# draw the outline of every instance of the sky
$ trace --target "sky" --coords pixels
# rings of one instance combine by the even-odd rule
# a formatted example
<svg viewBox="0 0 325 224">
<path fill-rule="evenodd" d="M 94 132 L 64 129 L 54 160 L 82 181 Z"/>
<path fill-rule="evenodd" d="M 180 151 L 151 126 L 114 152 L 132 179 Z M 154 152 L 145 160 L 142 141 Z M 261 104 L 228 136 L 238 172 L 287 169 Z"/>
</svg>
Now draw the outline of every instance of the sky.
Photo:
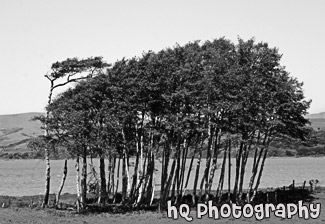
<svg viewBox="0 0 325 224">
<path fill-rule="evenodd" d="M 29 112 L 43 112 L 46 105 L 50 84 L 44 76 L 50 69 L 52 63 L 74 57 L 83 58 L 94 56 L 102 56 L 105 62 L 112 63 L 124 57 L 129 58 L 140 55 L 149 50 L 158 51 L 168 47 L 173 47 L 176 43 L 183 45 L 191 41 L 198 40 L 205 41 L 223 37 L 237 43 L 238 36 L 245 40 L 254 37 L 257 42 L 266 42 L 271 47 L 276 47 L 282 55 L 281 63 L 291 75 L 304 83 L 304 91 L 306 98 L 313 100 L 308 113 L 319 113 L 325 111 L 325 102 L 323 98 L 325 91 L 325 77 L 323 73 L 325 45 L 325 1 L 321 0 L 208 0 L 195 1 L 191 0 L 121 0 L 117 1 L 109 0 L 0 0 L 0 114 L 13 114 Z"/>
</svg>

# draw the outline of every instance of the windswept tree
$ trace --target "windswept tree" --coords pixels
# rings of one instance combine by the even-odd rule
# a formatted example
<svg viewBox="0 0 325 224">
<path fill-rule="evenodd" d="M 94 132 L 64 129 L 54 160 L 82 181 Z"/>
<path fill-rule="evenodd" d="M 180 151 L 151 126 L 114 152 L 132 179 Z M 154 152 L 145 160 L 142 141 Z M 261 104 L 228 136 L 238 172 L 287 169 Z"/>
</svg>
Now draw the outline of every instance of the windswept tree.
<svg viewBox="0 0 325 224">
<path fill-rule="evenodd" d="M 70 83 L 74 82 L 91 77 L 102 71 L 106 67 L 109 65 L 103 62 L 101 57 L 96 57 L 80 60 L 76 58 L 68 59 L 61 62 L 57 62 L 52 64 L 50 72 L 44 76 L 50 81 L 50 92 L 48 96 L 48 105 L 50 105 L 52 101 L 52 96 L 56 88 L 61 87 Z M 46 163 L 45 184 L 45 190 L 43 203 L 43 207 L 47 206 L 49 198 L 50 186 L 50 162 L 49 158 L 50 150 L 48 147 L 45 147 L 45 159 Z M 47 121 L 50 115 L 48 111 L 46 113 L 44 126 L 45 132 L 44 134 L 46 138 L 50 135 L 49 131 L 47 127 Z"/>
</svg>

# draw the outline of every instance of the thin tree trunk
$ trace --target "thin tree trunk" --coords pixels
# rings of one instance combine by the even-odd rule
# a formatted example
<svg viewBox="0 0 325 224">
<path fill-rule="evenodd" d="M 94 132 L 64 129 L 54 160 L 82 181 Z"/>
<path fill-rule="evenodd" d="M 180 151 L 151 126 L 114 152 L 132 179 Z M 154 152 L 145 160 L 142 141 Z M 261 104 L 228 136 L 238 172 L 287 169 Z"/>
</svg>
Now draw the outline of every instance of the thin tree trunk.
<svg viewBox="0 0 325 224">
<path fill-rule="evenodd" d="M 83 207 L 85 203 L 86 205 L 87 189 L 87 149 L 85 145 L 82 157 L 82 166 L 81 183 L 81 201 Z"/>
<path fill-rule="evenodd" d="M 206 162 L 206 166 L 205 170 L 204 175 L 202 178 L 200 189 L 200 195 L 202 194 L 203 186 L 204 182 L 205 184 L 205 193 L 207 193 L 209 182 L 209 178 L 210 168 L 212 157 L 212 146 L 214 135 L 214 129 L 210 124 L 209 127 L 209 131 L 208 142 L 207 155 Z"/>
<path fill-rule="evenodd" d="M 208 193 L 207 191 L 206 193 L 210 194 L 212 186 L 215 173 L 215 172 L 217 168 L 217 161 L 219 153 L 220 145 L 221 136 L 221 132 L 219 129 L 219 134 L 217 131 L 216 134 L 214 148 L 214 157 L 212 162 L 212 166 L 210 174 L 208 189 Z"/>
<path fill-rule="evenodd" d="M 122 158 L 122 202 L 124 203 L 127 197 L 127 184 L 128 182 L 126 170 L 127 169 L 126 160 L 126 154 L 124 150 L 123 149 Z"/>
<path fill-rule="evenodd" d="M 143 171 L 144 173 L 142 174 L 141 181 L 139 183 L 137 190 L 138 197 L 137 202 L 138 203 L 142 200 L 143 196 L 143 195 L 146 191 L 147 177 L 149 164 L 148 164 L 150 159 L 148 155 L 149 151 L 147 149 L 147 157 L 146 155 L 144 160 L 143 167 Z M 144 179 L 144 183 L 143 181 Z"/>
<path fill-rule="evenodd" d="M 228 146 L 228 201 L 232 200 L 230 199 L 231 187 L 231 141 L 229 138 L 228 143 L 229 141 Z"/>
<path fill-rule="evenodd" d="M 101 155 L 100 160 L 100 196 L 98 202 L 99 203 L 101 203 L 104 207 L 107 197 L 106 186 L 106 182 L 105 165 L 105 160 L 103 155 Z"/>
<path fill-rule="evenodd" d="M 131 188 L 130 180 L 129 167 L 129 156 L 128 152 L 124 152 L 126 153 L 126 168 L 127 184 L 127 193 L 126 195 L 128 200 L 130 194 Z"/>
<path fill-rule="evenodd" d="M 258 147 L 255 147 L 254 160 L 253 159 L 252 173 L 254 168 L 255 167 L 257 156 L 258 151 Z M 258 144 L 260 140 L 261 132 L 259 129 L 257 138 L 256 143 L 257 144 Z"/>
<path fill-rule="evenodd" d="M 150 155 L 150 162 L 148 164 L 148 182 L 146 186 L 147 192 L 146 202 L 145 202 L 147 206 L 149 206 L 151 202 L 152 194 L 154 194 L 153 189 L 153 184 L 154 164 L 154 156 L 151 150 L 149 157 Z"/>
<path fill-rule="evenodd" d="M 47 206 L 49 201 L 50 184 L 50 166 L 49 151 L 47 147 L 45 149 L 45 160 L 46 164 L 45 181 L 45 191 L 44 198 L 42 206 L 43 208 Z"/>
<path fill-rule="evenodd" d="M 118 162 L 117 177 L 117 181 L 116 188 L 114 196 L 114 201 L 115 203 L 117 193 L 118 193 L 119 182 L 120 178 L 120 164 L 121 160 L 120 156 Z"/>
<path fill-rule="evenodd" d="M 142 170 L 142 166 L 143 166 L 142 162 L 143 156 L 143 144 L 144 146 L 143 139 L 143 132 L 144 134 L 143 128 L 144 116 L 144 112 L 142 112 L 142 116 L 141 121 L 140 128 L 137 127 L 137 123 L 136 126 L 136 161 L 134 169 L 133 180 L 131 188 L 130 197 L 132 199 L 133 203 L 137 196 L 135 193 L 136 193 L 136 189 L 139 183 L 139 179 L 140 175 L 143 175 Z"/>
<path fill-rule="evenodd" d="M 150 153 L 153 155 L 151 155 L 152 157 L 151 162 L 150 179 L 149 183 L 150 188 L 150 192 L 148 194 L 148 204 L 146 205 L 150 206 L 152 203 L 152 202 L 154 195 L 155 180 L 154 176 L 155 168 L 155 158 L 153 153 Z"/>
<path fill-rule="evenodd" d="M 198 156 L 197 161 L 196 171 L 194 183 L 193 188 L 193 195 L 196 196 L 197 186 L 198 181 L 199 177 L 200 167 L 201 160 L 203 149 L 203 144 L 204 142 L 203 133 L 201 137 L 202 138 L 201 141 L 200 151 Z"/>
<path fill-rule="evenodd" d="M 191 139 L 190 137 L 187 141 L 185 139 L 184 144 L 185 153 L 183 153 L 182 163 L 181 174 L 181 184 L 180 182 L 181 189 L 180 189 L 182 196 L 183 194 L 184 186 L 184 182 L 186 166 L 188 151 Z"/>
<path fill-rule="evenodd" d="M 111 186 L 112 172 L 113 158 L 111 154 L 112 153 L 109 153 L 108 158 L 108 164 L 107 168 L 108 166 L 107 173 L 108 171 L 107 187 L 107 197 L 109 198 L 111 191 Z"/>
<path fill-rule="evenodd" d="M 222 166 L 221 170 L 220 175 L 219 181 L 216 193 L 216 198 L 217 198 L 222 194 L 224 179 L 225 170 L 227 157 L 227 151 L 228 147 L 226 142 L 226 146 L 225 146 L 223 159 Z"/>
<path fill-rule="evenodd" d="M 190 176 L 192 169 L 193 163 L 195 156 L 196 152 L 194 151 L 192 156 L 188 170 L 188 172 L 185 184 L 184 189 L 187 189 L 188 184 Z"/>
<path fill-rule="evenodd" d="M 152 193 L 150 202 L 149 206 L 152 206 L 153 200 L 154 200 L 155 192 L 156 178 L 155 169 L 153 165 L 153 171 L 154 169 L 153 174 L 153 178 L 152 189 Z M 155 163 L 154 164 L 155 166 Z"/>
<path fill-rule="evenodd" d="M 234 198 L 238 197 L 237 196 L 238 185 L 240 173 L 241 161 L 242 153 L 244 146 L 244 144 L 243 139 L 240 144 L 240 146 L 238 150 L 238 152 L 236 156 L 236 170 L 234 186 L 233 195 L 234 193 Z M 230 163 L 230 160 L 229 161 Z"/>
<path fill-rule="evenodd" d="M 255 158 L 254 157 L 254 162 L 253 167 L 252 176 L 250 180 L 249 187 L 248 196 L 248 200 L 251 200 L 249 199 L 252 192 L 252 188 L 255 180 L 256 175 L 258 171 L 258 168 L 265 146 L 268 136 L 267 132 L 266 134 L 265 132 L 264 138 L 262 143 L 263 147 L 260 150 L 259 156 L 257 160 L 257 162 Z M 260 132 L 259 132 L 257 144 L 259 142 L 260 136 Z M 257 149 L 258 147 L 256 145 L 256 149 L 255 154 L 257 154 Z"/>
<path fill-rule="evenodd" d="M 176 163 L 178 155 L 179 150 L 176 150 L 176 156 L 175 154 L 174 158 L 171 168 L 170 172 L 166 185 L 163 199 L 165 200 L 168 197 L 170 189 L 174 175 L 176 166 Z"/>
<path fill-rule="evenodd" d="M 50 165 L 49 150 L 48 146 L 45 146 L 45 160 L 46 164 L 45 181 L 45 188 L 44 199 L 42 205 L 43 209 L 44 208 L 48 205 L 49 200 L 50 184 Z M 46 76 L 50 81 L 50 92 L 48 96 L 48 100 L 47 105 L 49 106 L 51 103 L 53 91 L 55 87 L 54 86 L 54 80 L 52 80 Z M 49 113 L 48 109 L 46 113 L 45 132 L 45 138 L 49 136 L 48 120 L 49 118 Z"/>
<path fill-rule="evenodd" d="M 64 163 L 63 174 L 61 184 L 59 188 L 59 190 L 57 194 L 56 203 L 56 207 L 60 206 L 59 205 L 60 196 L 65 183 L 66 178 L 67 174 L 67 161 L 66 159 Z"/>
<path fill-rule="evenodd" d="M 248 192 L 248 198 L 250 198 L 250 194 L 252 193 L 253 184 L 255 180 L 256 175 L 258 171 L 259 164 L 263 154 L 264 148 L 261 148 L 260 151 L 259 155 L 255 163 L 255 166 L 253 168 L 252 176 L 251 176 L 248 189 L 249 189 Z"/>
<path fill-rule="evenodd" d="M 177 179 L 177 167 L 176 169 L 175 173 L 176 172 L 173 179 L 172 183 L 171 194 L 171 198 L 174 199 L 175 195 L 175 190 Z M 177 160 L 176 159 L 176 164 L 178 164 Z"/>
<path fill-rule="evenodd" d="M 178 135 L 176 151 L 177 160 L 177 164 L 175 174 L 175 180 L 173 185 L 172 196 L 176 195 L 175 194 L 175 185 L 177 188 L 177 198 L 180 192 L 180 172 L 181 158 L 180 160 L 181 154 L 181 144 L 182 140 L 180 131 L 178 134 Z"/>
<path fill-rule="evenodd" d="M 113 162 L 111 174 L 110 188 L 110 192 L 113 196 L 113 200 L 115 196 L 115 176 L 116 160 L 116 155 L 114 155 L 113 160 Z"/>
<path fill-rule="evenodd" d="M 80 172 L 79 167 L 80 169 L 79 159 L 79 155 L 77 155 L 75 167 L 76 169 L 76 183 L 77 199 L 77 203 L 76 201 L 77 206 L 77 210 L 78 212 L 81 208 L 80 201 L 81 194 L 80 183 Z"/>
<path fill-rule="evenodd" d="M 164 194 L 164 198 L 167 198 L 169 194 L 170 188 L 174 175 L 175 168 L 176 164 L 176 157 L 175 157 L 171 167 L 171 169 L 168 179 L 166 183 L 166 186 Z"/>
<path fill-rule="evenodd" d="M 165 148 L 164 148 L 162 156 L 163 156 L 162 161 L 161 181 L 160 200 L 160 209 L 164 209 L 166 204 L 166 195 L 167 182 L 166 180 L 168 176 L 167 175 L 169 163 L 170 151 L 171 151 L 170 144 L 170 137 L 168 133 L 167 135 L 167 140 L 165 144 Z"/>
<path fill-rule="evenodd" d="M 261 178 L 263 171 L 264 166 L 267 155 L 268 150 L 268 146 L 266 146 L 266 148 L 264 152 L 263 158 L 260 169 L 257 181 L 255 186 L 254 189 L 253 195 L 251 199 L 249 200 L 253 201 L 255 196 L 260 183 Z"/>
<path fill-rule="evenodd" d="M 138 175 L 139 169 L 138 170 L 139 166 L 140 154 L 141 148 L 140 150 L 141 145 L 140 140 L 141 138 L 139 137 L 140 135 L 138 130 L 136 130 L 137 139 L 136 146 L 136 158 L 134 170 L 133 179 L 131 188 L 130 197 L 132 200 L 133 201 L 136 197 L 135 193 L 137 185 L 138 185 L 139 181 L 139 173 Z M 141 163 L 140 168 L 142 165 Z"/>
<path fill-rule="evenodd" d="M 126 143 L 126 138 L 124 130 L 122 130 L 123 140 L 124 142 L 122 148 L 123 146 L 122 155 L 122 203 L 125 203 L 128 197 L 128 178 L 128 174 L 127 155 L 125 143 Z"/>
<path fill-rule="evenodd" d="M 142 203 L 147 204 L 148 200 L 148 196 L 150 193 L 150 189 L 151 185 L 150 183 L 151 179 L 149 179 L 153 176 L 151 175 L 152 165 L 152 158 L 151 153 L 152 155 L 152 150 L 148 151 L 147 150 L 147 155 L 146 157 L 148 162 L 147 163 L 147 172 L 145 175 L 145 181 L 142 186 L 142 190 L 139 195 L 137 202 L 137 204 L 139 204 L 141 205 Z M 147 197 L 144 196 L 147 195 Z"/>
<path fill-rule="evenodd" d="M 241 199 L 241 198 L 243 187 L 245 172 L 245 170 L 247 162 L 248 156 L 251 146 L 252 145 L 246 146 L 248 145 L 245 145 L 244 150 L 242 156 L 241 166 L 240 179 L 239 184 L 238 197 L 237 197 L 240 201 Z"/>
</svg>

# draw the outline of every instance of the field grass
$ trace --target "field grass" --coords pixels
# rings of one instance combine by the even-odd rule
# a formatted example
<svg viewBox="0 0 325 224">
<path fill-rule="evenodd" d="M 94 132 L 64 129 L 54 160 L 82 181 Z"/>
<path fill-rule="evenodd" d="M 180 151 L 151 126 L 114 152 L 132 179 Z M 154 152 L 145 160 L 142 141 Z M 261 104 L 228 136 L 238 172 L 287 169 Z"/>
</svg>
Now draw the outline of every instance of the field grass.
<svg viewBox="0 0 325 224">
<path fill-rule="evenodd" d="M 170 224 L 187 223 L 189 222 L 180 217 L 177 219 L 168 218 L 166 212 L 159 213 L 158 211 L 138 211 L 119 213 L 104 212 L 98 213 L 99 212 L 77 213 L 76 211 L 68 210 L 46 209 L 42 209 L 39 207 L 28 206 L 31 204 L 31 197 L 24 197 L 20 198 L 16 198 L 16 202 L 20 200 L 20 204 L 8 207 L 0 208 L 0 224 L 11 223 L 50 223 L 48 224 L 57 223 L 97 223 L 101 224 L 112 223 L 122 224 L 127 223 L 141 223 Z M 200 219 L 197 218 L 197 213 L 195 208 L 190 211 L 190 215 L 193 219 L 192 223 L 219 223 L 223 224 L 228 223 L 265 223 L 269 224 L 278 223 L 290 223 L 294 224 L 311 223 L 317 223 L 315 224 L 325 223 L 325 188 L 318 188 L 313 194 L 313 201 L 304 203 L 307 205 L 310 203 L 321 203 L 321 210 L 319 218 L 305 220 L 296 215 L 289 219 L 276 217 L 271 211 L 271 216 L 260 221 L 253 216 L 252 218 L 245 218 L 243 217 L 236 219 L 232 216 L 228 218 L 223 218 L 216 220 L 213 218 L 209 218 L 207 214 Z M 63 195 L 64 200 L 72 200 L 73 195 Z M 7 200 L 9 199 L 2 196 L 0 200 Z M 35 202 L 39 199 L 36 195 Z"/>
</svg>

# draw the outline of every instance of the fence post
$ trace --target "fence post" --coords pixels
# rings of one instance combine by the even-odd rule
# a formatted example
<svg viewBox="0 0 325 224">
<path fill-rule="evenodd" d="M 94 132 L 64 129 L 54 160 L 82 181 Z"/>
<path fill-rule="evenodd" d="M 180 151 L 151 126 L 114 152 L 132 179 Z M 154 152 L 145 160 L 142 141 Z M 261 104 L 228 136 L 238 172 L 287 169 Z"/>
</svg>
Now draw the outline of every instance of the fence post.
<svg viewBox="0 0 325 224">
<path fill-rule="evenodd" d="M 305 189 L 306 179 L 303 184 L 303 191 Z"/>
</svg>

